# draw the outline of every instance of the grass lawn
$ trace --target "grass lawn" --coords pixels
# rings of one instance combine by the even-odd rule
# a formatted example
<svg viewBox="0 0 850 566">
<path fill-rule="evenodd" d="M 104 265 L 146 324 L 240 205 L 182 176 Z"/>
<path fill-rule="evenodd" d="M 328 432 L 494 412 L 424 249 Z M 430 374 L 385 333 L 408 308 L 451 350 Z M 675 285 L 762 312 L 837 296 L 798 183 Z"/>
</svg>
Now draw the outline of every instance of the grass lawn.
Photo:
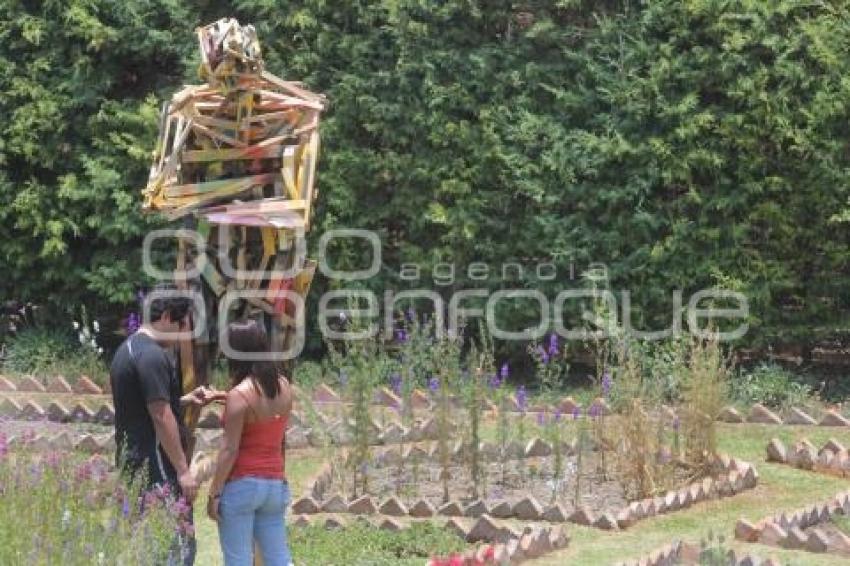
<svg viewBox="0 0 850 566">
<path fill-rule="evenodd" d="M 799 470 L 783 465 L 769 464 L 764 461 L 765 446 L 771 438 L 778 437 L 787 445 L 805 437 L 819 446 L 832 436 L 845 445 L 850 445 L 850 430 L 835 428 L 720 424 L 719 429 L 721 451 L 755 464 L 760 476 L 759 487 L 732 498 L 701 503 L 687 510 L 642 521 L 627 531 L 611 533 L 568 523 L 567 528 L 572 540 L 568 548 L 528 563 L 538 565 L 607 565 L 622 560 L 639 557 L 677 539 L 699 542 L 711 532 L 726 538 L 726 544 L 763 557 L 776 557 L 786 564 L 818 566 L 845 562 L 835 557 L 731 541 L 735 523 L 740 516 L 753 521 L 783 510 L 790 510 L 823 500 L 850 487 L 850 481 Z M 359 528 L 345 534 L 331 533 L 325 538 L 313 531 L 291 535 L 296 563 L 308 566 L 333 564 L 341 549 L 351 548 L 346 564 L 423 564 L 422 559 L 368 560 L 368 549 L 385 556 L 386 549 L 405 542 L 404 537 L 378 532 L 371 533 Z M 295 497 L 302 493 L 309 476 L 321 465 L 321 455 L 315 450 L 291 451 L 287 460 L 287 474 Z M 205 509 L 199 506 L 195 516 L 199 540 L 198 565 L 222 564 L 215 525 L 206 517 Z M 327 556 L 331 562 L 322 562 L 317 556 Z M 205 502 L 207 496 L 204 490 L 199 501 Z"/>
<path fill-rule="evenodd" d="M 764 455 L 767 442 L 776 436 L 788 445 L 798 439 L 807 438 L 819 446 L 832 436 L 846 446 L 850 441 L 850 430 L 834 428 L 755 425 L 719 425 L 721 451 L 755 464 L 761 478 L 758 487 L 731 498 L 701 503 L 687 510 L 642 521 L 627 531 L 612 533 L 570 524 L 569 531 L 572 539 L 568 548 L 528 563 L 542 566 L 570 564 L 604 565 L 627 559 L 637 558 L 677 539 L 698 542 L 711 532 L 726 537 L 727 545 L 732 536 L 735 523 L 740 516 L 753 521 L 784 510 L 791 510 L 826 499 L 850 487 L 850 481 L 795 469 L 789 466 L 766 463 Z M 838 557 L 735 542 L 731 546 L 765 558 L 775 557 L 784 563 L 811 566 L 847 563 Z"/>
</svg>

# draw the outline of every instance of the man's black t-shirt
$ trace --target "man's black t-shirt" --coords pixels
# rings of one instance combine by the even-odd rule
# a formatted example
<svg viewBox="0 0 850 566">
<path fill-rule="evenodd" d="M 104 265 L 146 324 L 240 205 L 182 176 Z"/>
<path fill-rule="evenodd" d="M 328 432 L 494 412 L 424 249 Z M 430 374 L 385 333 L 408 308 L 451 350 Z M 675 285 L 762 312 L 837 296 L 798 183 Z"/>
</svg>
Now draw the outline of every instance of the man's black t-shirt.
<svg viewBox="0 0 850 566">
<path fill-rule="evenodd" d="M 185 443 L 186 435 L 183 427 L 180 400 L 182 392 L 181 382 L 172 356 L 148 335 L 138 332 L 127 338 L 121 345 L 114 356 L 110 371 L 110 378 L 115 414 L 115 426 L 117 450 L 117 464 L 123 464 L 132 473 L 146 469 L 149 485 L 166 482 L 177 485 L 176 471 L 157 440 L 153 423 L 147 408 L 148 403 L 159 400 L 168 401 L 180 428 L 181 442 Z"/>
</svg>

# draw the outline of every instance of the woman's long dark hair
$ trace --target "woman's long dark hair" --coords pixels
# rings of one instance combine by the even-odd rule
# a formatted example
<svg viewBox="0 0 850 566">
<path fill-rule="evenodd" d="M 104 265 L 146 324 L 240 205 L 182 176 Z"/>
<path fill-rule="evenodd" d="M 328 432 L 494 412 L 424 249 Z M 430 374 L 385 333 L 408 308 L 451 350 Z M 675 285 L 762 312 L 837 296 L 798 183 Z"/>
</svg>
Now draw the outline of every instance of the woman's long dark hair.
<svg viewBox="0 0 850 566">
<path fill-rule="evenodd" d="M 281 389 L 276 365 L 270 361 L 255 361 L 241 360 L 229 358 L 228 363 L 231 384 L 235 386 L 242 382 L 246 377 L 250 377 L 263 395 L 268 398 L 273 399 L 279 394 Z M 233 322 L 228 327 L 229 346 L 236 352 L 241 353 L 269 353 L 269 342 L 264 327 L 254 320 L 248 320 L 240 322 Z"/>
</svg>

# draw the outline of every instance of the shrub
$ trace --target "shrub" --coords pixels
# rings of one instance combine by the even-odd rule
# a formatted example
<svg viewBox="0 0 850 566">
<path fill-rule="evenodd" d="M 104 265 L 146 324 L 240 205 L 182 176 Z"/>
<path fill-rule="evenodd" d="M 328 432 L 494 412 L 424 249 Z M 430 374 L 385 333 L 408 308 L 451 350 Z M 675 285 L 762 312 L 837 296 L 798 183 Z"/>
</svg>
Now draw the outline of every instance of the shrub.
<svg viewBox="0 0 850 566">
<path fill-rule="evenodd" d="M 774 363 L 760 363 L 752 371 L 745 373 L 741 371 L 731 383 L 731 396 L 734 400 L 747 405 L 757 402 L 769 407 L 778 408 L 784 408 L 794 405 L 803 405 L 812 399 L 813 393 L 808 385 L 800 381 L 799 377 L 790 371 Z"/>
<path fill-rule="evenodd" d="M 97 346 L 91 347 L 92 336 L 90 331 L 88 338 L 84 338 L 85 344 L 79 343 L 70 331 L 66 332 L 54 328 L 28 327 L 18 333 L 8 341 L 2 370 L 10 373 L 29 374 L 41 377 L 55 375 L 77 376 L 83 374 L 87 375 L 100 385 L 105 383 L 108 373 L 107 367 Z"/>
<path fill-rule="evenodd" d="M 324 374 L 321 364 L 313 361 L 299 361 L 293 371 L 292 382 L 302 387 L 309 388 L 313 387 L 322 382 Z"/>
<path fill-rule="evenodd" d="M 715 458 L 717 444 L 715 419 L 728 399 L 728 377 L 730 373 L 730 363 L 724 354 L 717 339 L 704 340 L 693 338 L 688 351 L 687 372 L 682 393 L 684 414 L 683 423 L 685 443 L 685 456 L 687 462 L 697 468 L 706 469 Z"/>
<path fill-rule="evenodd" d="M 446 529 L 428 523 L 413 523 L 410 528 L 397 532 L 379 530 L 369 526 L 353 523 L 342 532 L 330 531 L 319 524 L 301 528 L 290 528 L 289 533 L 292 551 L 302 564 L 340 564 L 364 566 L 395 565 L 411 565 L 422 566 L 427 558 L 436 555 L 446 555 L 466 549 L 466 542 Z"/>
</svg>

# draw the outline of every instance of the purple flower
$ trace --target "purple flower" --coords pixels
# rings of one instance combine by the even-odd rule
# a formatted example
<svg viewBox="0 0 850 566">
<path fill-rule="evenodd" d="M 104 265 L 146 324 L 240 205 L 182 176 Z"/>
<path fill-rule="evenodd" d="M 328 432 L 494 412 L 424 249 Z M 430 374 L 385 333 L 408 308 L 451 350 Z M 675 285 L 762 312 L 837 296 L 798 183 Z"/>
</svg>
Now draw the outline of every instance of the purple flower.
<svg viewBox="0 0 850 566">
<path fill-rule="evenodd" d="M 516 403 L 519 411 L 524 413 L 527 407 L 528 403 L 527 393 L 524 385 L 520 385 L 516 393 Z"/>
<path fill-rule="evenodd" d="M 554 357 L 559 354 L 559 350 L 558 335 L 554 332 L 549 335 L 548 354 L 550 357 Z"/>
<path fill-rule="evenodd" d="M 435 376 L 431 376 L 428 381 L 428 387 L 431 392 L 435 392 L 439 389 L 440 385 L 440 383 L 439 379 Z"/>
<path fill-rule="evenodd" d="M 606 370 L 603 374 L 602 379 L 601 385 L 602 389 L 603 397 L 608 398 L 610 394 L 611 387 L 613 382 L 610 372 Z"/>
<path fill-rule="evenodd" d="M 190 511 L 191 511 L 191 507 L 187 503 L 184 497 L 180 496 L 176 501 L 174 506 L 174 510 L 178 517 L 187 516 Z"/>
<path fill-rule="evenodd" d="M 593 403 L 589 408 L 589 409 L 588 413 L 591 418 L 598 418 L 601 414 L 601 407 L 599 403 Z"/>
<path fill-rule="evenodd" d="M 537 351 L 538 354 L 543 364 L 548 364 L 549 360 L 549 355 L 545 349 L 541 346 L 538 346 Z"/>
<path fill-rule="evenodd" d="M 573 420 L 578 420 L 581 414 L 581 409 L 578 405 L 573 408 L 572 414 Z"/>
<path fill-rule="evenodd" d="M 58 468 L 61 462 L 61 457 L 57 451 L 51 451 L 45 456 L 44 461 L 46 465 L 50 468 L 54 469 Z"/>
<path fill-rule="evenodd" d="M 146 294 L 144 293 L 143 289 L 139 289 L 136 293 L 137 303 L 141 306 L 145 305 L 144 304 Z"/>
<path fill-rule="evenodd" d="M 500 377 L 502 380 L 506 380 L 509 376 L 509 366 L 507 362 L 505 362 L 502 366 L 500 370 Z"/>
<path fill-rule="evenodd" d="M 397 395 L 401 395 L 402 380 L 401 375 L 396 372 L 390 375 L 390 386 L 393 392 Z"/>
<path fill-rule="evenodd" d="M 129 499 L 130 498 L 124 497 L 122 501 L 122 515 L 124 518 L 128 518 L 130 514 Z"/>
<path fill-rule="evenodd" d="M 131 312 L 128 317 L 126 324 L 127 335 L 134 334 L 138 330 L 141 325 L 140 321 L 139 316 L 136 312 Z"/>
<path fill-rule="evenodd" d="M 545 425 L 546 417 L 545 412 L 541 412 L 543 411 L 537 413 L 537 424 L 541 427 Z"/>
<path fill-rule="evenodd" d="M 488 387 L 492 390 L 498 389 L 501 384 L 501 380 L 499 374 L 493 374 L 488 381 Z"/>
<path fill-rule="evenodd" d="M 416 313 L 412 306 L 406 310 L 405 316 L 406 315 L 407 322 L 413 322 L 416 318 Z"/>
<path fill-rule="evenodd" d="M 397 342 L 401 343 L 405 343 L 407 340 L 407 334 L 405 330 L 403 329 L 396 329 L 395 334 L 395 338 Z"/>
<path fill-rule="evenodd" d="M 561 421 L 562 415 L 562 410 L 559 406 L 554 412 L 553 417 L 553 423 L 558 423 Z"/>
</svg>

